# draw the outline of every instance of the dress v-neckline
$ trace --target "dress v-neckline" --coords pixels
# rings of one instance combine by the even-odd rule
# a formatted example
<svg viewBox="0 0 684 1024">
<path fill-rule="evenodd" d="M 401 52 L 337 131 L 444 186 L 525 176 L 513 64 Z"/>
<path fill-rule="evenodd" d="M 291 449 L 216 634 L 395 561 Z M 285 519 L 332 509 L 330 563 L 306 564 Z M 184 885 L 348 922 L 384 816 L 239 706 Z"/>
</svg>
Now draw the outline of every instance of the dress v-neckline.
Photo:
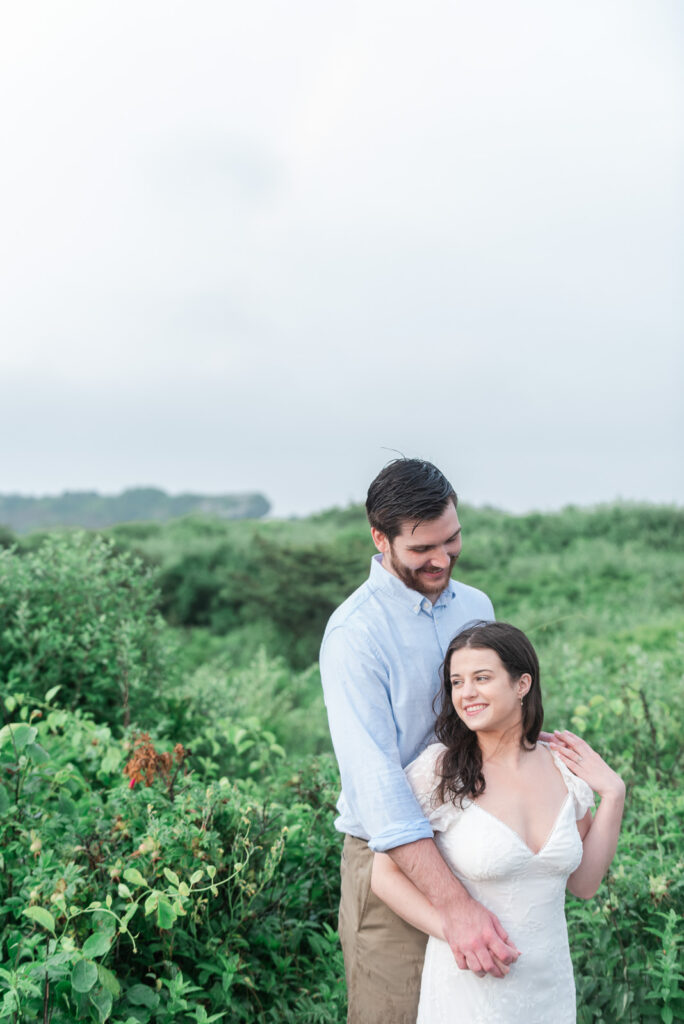
<svg viewBox="0 0 684 1024">
<path fill-rule="evenodd" d="M 536 852 L 523 840 L 519 833 L 500 818 L 495 815 L 490 811 L 471 800 L 470 805 L 476 807 L 482 812 L 486 814 L 497 822 L 515 836 L 518 840 L 533 857 L 537 857 L 545 850 L 553 836 L 560 821 L 568 801 L 572 795 L 568 786 L 564 775 L 559 765 L 559 761 L 550 748 L 548 744 L 542 741 L 538 741 L 540 746 L 544 747 L 550 755 L 552 763 L 562 777 L 567 789 L 566 796 L 559 809 L 552 826 L 544 842 Z"/>
<path fill-rule="evenodd" d="M 569 800 L 571 799 L 571 794 L 568 792 L 559 810 L 552 826 L 542 846 L 535 852 L 523 839 L 518 832 L 500 818 L 473 801 L 468 802 L 470 807 L 474 807 L 498 823 L 516 838 L 532 857 L 538 857 L 546 848 L 550 842 L 558 826 Z"/>
</svg>

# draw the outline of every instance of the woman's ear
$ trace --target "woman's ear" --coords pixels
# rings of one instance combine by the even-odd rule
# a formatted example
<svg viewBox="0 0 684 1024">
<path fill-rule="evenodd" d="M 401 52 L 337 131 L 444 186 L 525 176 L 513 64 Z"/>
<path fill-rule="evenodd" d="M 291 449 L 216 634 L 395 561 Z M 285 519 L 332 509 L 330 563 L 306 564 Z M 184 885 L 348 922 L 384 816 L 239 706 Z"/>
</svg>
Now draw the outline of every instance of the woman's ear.
<svg viewBox="0 0 684 1024">
<path fill-rule="evenodd" d="M 532 679 L 530 673 L 523 673 L 517 681 L 516 685 L 518 697 L 522 699 L 530 690 L 532 683 Z"/>
</svg>

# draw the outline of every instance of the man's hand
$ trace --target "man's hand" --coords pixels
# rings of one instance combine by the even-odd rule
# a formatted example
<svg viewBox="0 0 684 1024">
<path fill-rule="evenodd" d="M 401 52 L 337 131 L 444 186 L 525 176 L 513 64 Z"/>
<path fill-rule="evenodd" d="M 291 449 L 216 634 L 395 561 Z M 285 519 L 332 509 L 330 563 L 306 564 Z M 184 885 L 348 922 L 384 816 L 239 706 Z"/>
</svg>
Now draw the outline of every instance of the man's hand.
<svg viewBox="0 0 684 1024">
<path fill-rule="evenodd" d="M 450 906 L 442 911 L 443 931 L 459 968 L 471 970 L 481 978 L 486 974 L 501 978 L 508 974 L 511 965 L 520 956 L 520 952 L 509 939 L 497 917 L 472 898 L 468 898 L 455 907 Z"/>
<path fill-rule="evenodd" d="M 470 896 L 446 864 L 432 839 L 422 839 L 387 851 L 388 855 L 439 912 L 445 937 L 451 948 L 459 968 L 468 969 L 481 976 L 488 974 L 500 978 L 504 977 L 520 954 L 508 937 L 497 917 Z"/>
</svg>

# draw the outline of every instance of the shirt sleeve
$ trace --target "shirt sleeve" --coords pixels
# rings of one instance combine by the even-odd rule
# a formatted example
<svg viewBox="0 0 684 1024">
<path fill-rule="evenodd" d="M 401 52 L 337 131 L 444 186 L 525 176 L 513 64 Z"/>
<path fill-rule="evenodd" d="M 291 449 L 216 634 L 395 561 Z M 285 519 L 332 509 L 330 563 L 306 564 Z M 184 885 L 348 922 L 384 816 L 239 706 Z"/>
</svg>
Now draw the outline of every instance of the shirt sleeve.
<svg viewBox="0 0 684 1024">
<path fill-rule="evenodd" d="M 351 811 L 368 836 L 370 849 L 382 852 L 397 846 L 433 836 L 433 830 L 410 786 L 400 761 L 397 732 L 390 696 L 388 667 L 367 633 L 341 625 L 325 636 L 321 651 L 321 675 L 332 740 L 341 775 L 344 798 Z"/>
</svg>

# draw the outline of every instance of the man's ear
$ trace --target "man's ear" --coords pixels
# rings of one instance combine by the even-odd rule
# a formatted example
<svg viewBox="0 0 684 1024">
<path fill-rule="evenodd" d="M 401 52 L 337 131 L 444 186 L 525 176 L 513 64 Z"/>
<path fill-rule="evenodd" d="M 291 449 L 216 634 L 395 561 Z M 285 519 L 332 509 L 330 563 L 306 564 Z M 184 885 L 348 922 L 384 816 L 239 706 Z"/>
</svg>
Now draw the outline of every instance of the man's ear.
<svg viewBox="0 0 684 1024">
<path fill-rule="evenodd" d="M 380 553 L 385 554 L 389 552 L 390 548 L 390 543 L 385 533 L 374 527 L 371 527 L 371 534 L 373 542 Z"/>
</svg>

